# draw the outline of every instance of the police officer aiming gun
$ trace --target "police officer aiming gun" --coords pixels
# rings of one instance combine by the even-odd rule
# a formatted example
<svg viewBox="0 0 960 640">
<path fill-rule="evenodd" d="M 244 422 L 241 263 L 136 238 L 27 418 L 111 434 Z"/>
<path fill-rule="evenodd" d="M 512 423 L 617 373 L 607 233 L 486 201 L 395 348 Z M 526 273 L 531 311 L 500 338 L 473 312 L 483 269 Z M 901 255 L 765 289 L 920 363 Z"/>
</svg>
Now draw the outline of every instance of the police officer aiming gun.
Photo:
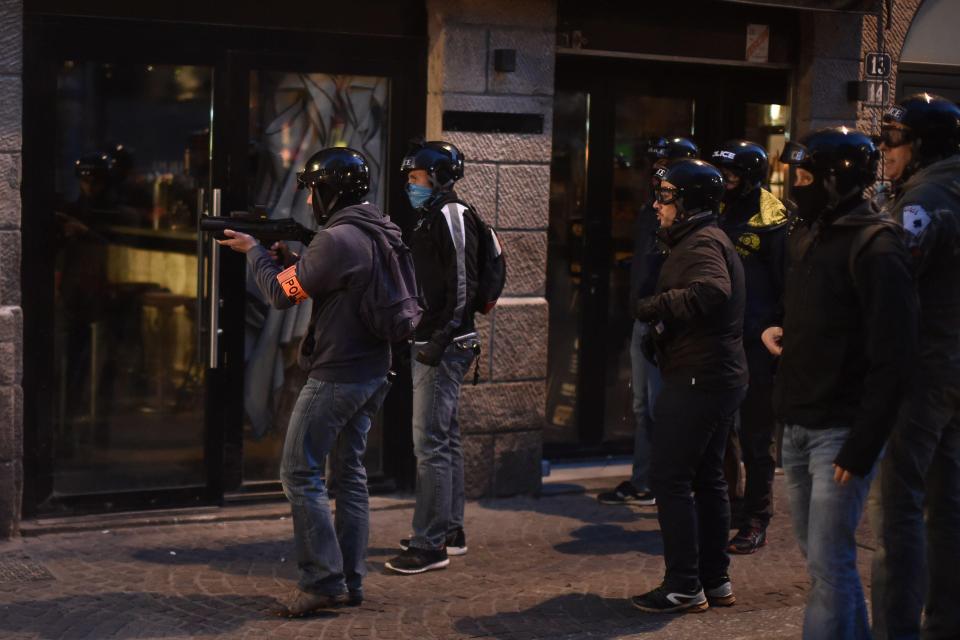
<svg viewBox="0 0 960 640">
<path fill-rule="evenodd" d="M 284 491 L 291 504 L 300 580 L 297 587 L 277 614 L 293 617 L 344 604 L 355 605 L 362 603 L 369 524 L 367 481 L 363 460 L 368 430 L 389 388 L 390 344 L 372 333 L 362 318 L 360 307 L 364 292 L 373 275 L 376 241 L 385 240 L 392 246 L 401 245 L 400 232 L 374 205 L 362 201 L 369 188 L 369 170 L 363 155 L 350 149 L 332 148 L 315 153 L 298 176 L 299 189 L 307 189 L 317 223 L 322 226 L 300 257 L 290 255 L 280 244 L 272 254 L 248 234 L 226 229 L 220 244 L 247 255 L 247 263 L 265 297 L 281 310 L 308 300 L 313 304 L 310 327 L 301 343 L 298 362 L 310 374 L 291 415 L 282 454 L 281 475 Z M 326 455 L 336 456 L 338 496 L 335 520 L 331 516 L 323 474 Z"/>
</svg>

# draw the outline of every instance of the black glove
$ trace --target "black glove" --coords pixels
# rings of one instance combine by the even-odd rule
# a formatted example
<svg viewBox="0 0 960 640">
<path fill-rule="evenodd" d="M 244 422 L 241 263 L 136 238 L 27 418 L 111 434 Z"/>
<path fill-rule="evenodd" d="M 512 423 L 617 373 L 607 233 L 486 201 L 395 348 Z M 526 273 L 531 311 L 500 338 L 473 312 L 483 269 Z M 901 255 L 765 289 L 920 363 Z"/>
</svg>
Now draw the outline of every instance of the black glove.
<svg viewBox="0 0 960 640">
<path fill-rule="evenodd" d="M 635 304 L 634 311 L 635 318 L 642 322 L 652 322 L 658 319 L 659 313 L 657 309 L 657 296 L 650 296 L 639 299 Z"/>
<path fill-rule="evenodd" d="M 419 362 L 428 366 L 435 367 L 440 365 L 445 348 L 431 340 L 417 348 L 417 352 L 415 359 Z"/>
<path fill-rule="evenodd" d="M 657 366 L 656 353 L 653 335 L 651 332 L 644 333 L 641 338 L 640 347 L 641 351 L 646 360 L 655 366 Z"/>
</svg>

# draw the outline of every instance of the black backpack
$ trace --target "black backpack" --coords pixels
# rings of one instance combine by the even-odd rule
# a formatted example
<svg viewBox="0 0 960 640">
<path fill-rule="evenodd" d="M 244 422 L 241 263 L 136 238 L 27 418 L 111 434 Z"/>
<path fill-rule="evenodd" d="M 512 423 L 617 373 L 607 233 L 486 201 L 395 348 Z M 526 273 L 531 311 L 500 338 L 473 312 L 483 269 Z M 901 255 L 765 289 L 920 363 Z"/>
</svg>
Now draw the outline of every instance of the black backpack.
<svg viewBox="0 0 960 640">
<path fill-rule="evenodd" d="M 478 237 L 477 259 L 478 263 L 478 277 L 475 310 L 483 314 L 487 314 L 493 309 L 502 293 L 506 282 L 506 266 L 504 253 L 496 233 L 493 228 L 487 225 L 473 209 L 468 208 L 476 222 Z"/>
<path fill-rule="evenodd" d="M 351 217 L 343 219 L 341 223 L 353 224 L 364 231 L 373 242 L 373 262 L 370 280 L 361 298 L 359 313 L 364 324 L 374 336 L 393 343 L 401 342 L 411 337 L 420 321 L 423 313 L 416 279 L 412 252 L 406 244 L 399 240 L 400 230 L 388 223 L 395 231 L 396 243 L 391 243 L 383 232 L 363 220 Z"/>
</svg>

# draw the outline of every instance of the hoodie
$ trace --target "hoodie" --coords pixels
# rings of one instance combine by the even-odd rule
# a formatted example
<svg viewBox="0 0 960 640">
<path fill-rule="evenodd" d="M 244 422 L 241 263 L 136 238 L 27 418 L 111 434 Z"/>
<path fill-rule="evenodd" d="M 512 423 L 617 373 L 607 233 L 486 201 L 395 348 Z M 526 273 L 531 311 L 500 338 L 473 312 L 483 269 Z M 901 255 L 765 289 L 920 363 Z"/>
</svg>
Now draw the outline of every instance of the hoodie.
<svg viewBox="0 0 960 640">
<path fill-rule="evenodd" d="M 312 378 L 327 382 L 361 382 L 386 375 L 390 365 L 390 344 L 373 335 L 367 328 L 360 315 L 360 305 L 363 294 L 371 278 L 374 258 L 374 234 L 380 234 L 391 246 L 402 242 L 400 230 L 373 205 L 365 203 L 344 208 L 331 216 L 326 226 L 319 231 L 295 264 L 296 277 L 313 304 L 310 329 L 301 341 L 298 363 Z M 247 260 L 262 294 L 278 309 L 289 308 L 296 303 L 285 294 L 276 277 L 284 270 L 271 257 L 264 247 L 258 245 L 247 253 Z"/>
<path fill-rule="evenodd" d="M 903 226 L 913 261 L 920 305 L 920 320 L 919 373 L 925 385 L 943 383 L 957 386 L 957 377 L 960 373 L 960 154 L 929 165 L 911 176 L 898 190 L 886 209 L 894 220 Z"/>
<path fill-rule="evenodd" d="M 775 379 L 773 406 L 783 423 L 813 429 L 850 428 L 850 433 L 834 463 L 862 477 L 870 472 L 892 428 L 911 373 L 916 347 L 917 306 L 908 254 L 898 227 L 867 202 L 855 201 L 842 208 L 835 218 L 798 226 L 788 239 L 789 267 L 784 298 L 783 351 Z M 868 242 L 863 243 L 861 234 L 873 229 Z"/>
</svg>

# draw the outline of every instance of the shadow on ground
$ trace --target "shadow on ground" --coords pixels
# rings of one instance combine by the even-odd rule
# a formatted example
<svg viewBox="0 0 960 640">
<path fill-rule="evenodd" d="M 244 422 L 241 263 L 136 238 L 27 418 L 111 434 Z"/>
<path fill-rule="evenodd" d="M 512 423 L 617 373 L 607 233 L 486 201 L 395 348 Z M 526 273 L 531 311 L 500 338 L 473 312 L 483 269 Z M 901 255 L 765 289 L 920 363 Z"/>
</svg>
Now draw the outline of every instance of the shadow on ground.
<svg viewBox="0 0 960 640">
<path fill-rule="evenodd" d="M 626 599 L 605 598 L 592 594 L 571 593 L 555 597 L 525 609 L 485 616 L 459 618 L 454 625 L 457 631 L 472 637 L 497 638 L 508 640 L 519 638 L 534 638 L 555 639 L 575 634 L 595 640 L 604 640 L 618 638 L 624 635 L 658 630 L 667 625 L 675 617 L 643 613 L 634 608 Z"/>
<path fill-rule="evenodd" d="M 583 493 L 547 494 L 540 497 L 521 497 L 502 499 L 482 499 L 478 503 L 482 508 L 497 511 L 527 511 L 547 515 L 574 519 L 591 524 L 610 523 L 627 523 L 657 518 L 656 507 L 643 507 L 623 505 L 604 505 L 599 503 L 594 495 Z"/>
<path fill-rule="evenodd" d="M 296 560 L 292 538 L 285 538 L 281 540 L 264 541 L 226 545 L 222 547 L 160 548 L 138 549 L 131 554 L 135 560 L 161 565 L 176 566 L 207 565 L 211 570 L 245 576 L 278 577 L 296 579 Z"/>
<path fill-rule="evenodd" d="M 575 539 L 554 545 L 554 549 L 560 553 L 574 555 L 612 555 L 635 552 L 650 555 L 662 555 L 663 550 L 660 530 L 632 531 L 625 529 L 621 526 L 609 524 L 596 524 L 583 526 L 571 532 L 570 536 Z"/>
<path fill-rule="evenodd" d="M 70 637 L 127 639 L 148 637 L 172 638 L 229 633 L 254 620 L 280 620 L 268 612 L 278 604 L 274 599 L 261 596 L 231 596 L 215 597 L 199 594 L 174 596 L 152 593 L 132 593 L 114 592 L 105 594 L 67 596 L 54 599 L 16 602 L 0 606 L 0 636 L 5 630 L 35 634 L 39 638 L 52 640 Z"/>
</svg>

